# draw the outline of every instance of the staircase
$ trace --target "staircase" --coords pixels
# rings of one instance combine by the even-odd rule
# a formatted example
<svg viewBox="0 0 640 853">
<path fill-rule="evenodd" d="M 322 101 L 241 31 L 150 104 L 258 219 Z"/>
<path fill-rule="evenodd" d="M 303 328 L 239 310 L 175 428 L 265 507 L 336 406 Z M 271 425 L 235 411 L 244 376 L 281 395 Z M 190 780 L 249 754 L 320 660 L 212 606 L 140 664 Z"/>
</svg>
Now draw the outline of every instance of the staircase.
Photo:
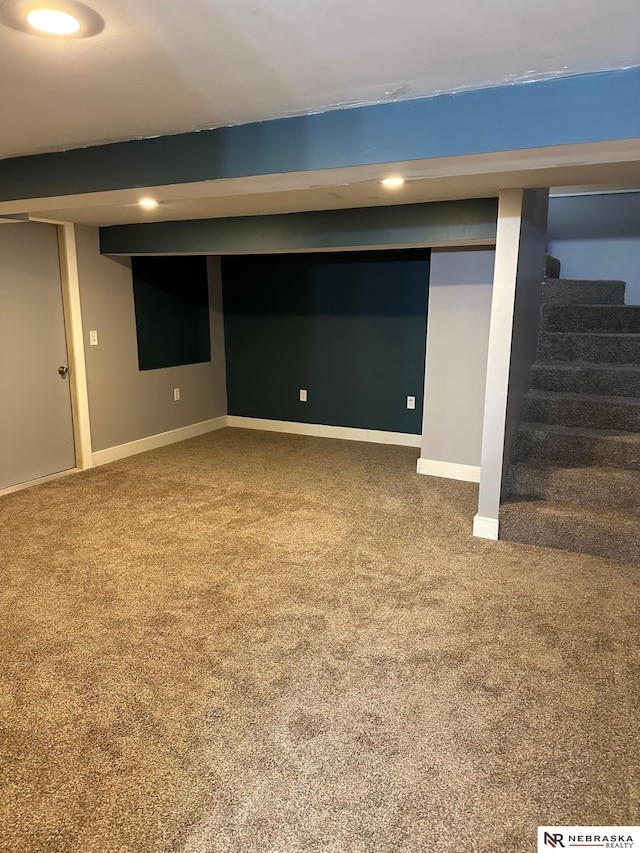
<svg viewBox="0 0 640 853">
<path fill-rule="evenodd" d="M 537 362 L 533 365 L 531 381 L 507 486 L 509 500 L 501 506 L 499 538 L 640 563 L 640 306 L 624 305 L 625 283 L 620 281 L 589 281 L 560 279 L 560 263 L 548 256 L 543 287 L 541 326 Z"/>
</svg>

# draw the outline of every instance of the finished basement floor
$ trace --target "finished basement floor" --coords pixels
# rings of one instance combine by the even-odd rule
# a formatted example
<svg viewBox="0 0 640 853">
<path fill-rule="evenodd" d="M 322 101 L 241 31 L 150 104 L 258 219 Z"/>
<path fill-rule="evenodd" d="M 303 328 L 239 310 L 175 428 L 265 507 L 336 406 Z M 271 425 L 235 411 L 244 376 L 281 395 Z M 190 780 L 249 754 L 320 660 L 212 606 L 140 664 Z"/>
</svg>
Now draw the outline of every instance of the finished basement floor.
<svg viewBox="0 0 640 853">
<path fill-rule="evenodd" d="M 640 577 L 637 566 L 507 542 L 487 542 L 470 536 L 478 489 L 474 485 L 417 476 L 413 449 L 228 429 L 0 498 L 2 618 L 0 622 L 1 850 L 22 853 L 493 853 L 535 851 L 538 824 L 634 825 L 640 823 L 639 654 Z"/>
</svg>

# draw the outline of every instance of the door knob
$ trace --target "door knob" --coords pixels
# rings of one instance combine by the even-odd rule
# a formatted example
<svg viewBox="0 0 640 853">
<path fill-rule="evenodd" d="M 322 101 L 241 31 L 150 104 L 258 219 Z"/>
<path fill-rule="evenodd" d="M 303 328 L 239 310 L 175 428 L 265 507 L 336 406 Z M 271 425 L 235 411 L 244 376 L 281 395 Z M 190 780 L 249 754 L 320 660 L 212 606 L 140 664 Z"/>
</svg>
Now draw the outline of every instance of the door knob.
<svg viewBox="0 0 640 853">
<path fill-rule="evenodd" d="M 65 377 L 67 376 L 69 372 L 69 368 L 66 366 L 60 366 L 58 369 L 60 376 Z"/>
</svg>

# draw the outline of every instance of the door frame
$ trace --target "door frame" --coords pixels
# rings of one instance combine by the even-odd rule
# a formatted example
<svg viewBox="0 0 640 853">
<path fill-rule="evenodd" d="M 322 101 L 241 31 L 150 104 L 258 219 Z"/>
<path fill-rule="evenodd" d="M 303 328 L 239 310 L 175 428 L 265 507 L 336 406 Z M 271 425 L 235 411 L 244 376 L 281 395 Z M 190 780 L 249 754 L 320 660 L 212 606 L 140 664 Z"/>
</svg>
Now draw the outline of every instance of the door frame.
<svg viewBox="0 0 640 853">
<path fill-rule="evenodd" d="M 71 403 L 76 461 L 76 469 L 85 470 L 93 467 L 91 435 L 83 328 L 81 308 L 75 224 L 34 218 L 57 227 L 64 316 L 71 396 Z"/>
</svg>

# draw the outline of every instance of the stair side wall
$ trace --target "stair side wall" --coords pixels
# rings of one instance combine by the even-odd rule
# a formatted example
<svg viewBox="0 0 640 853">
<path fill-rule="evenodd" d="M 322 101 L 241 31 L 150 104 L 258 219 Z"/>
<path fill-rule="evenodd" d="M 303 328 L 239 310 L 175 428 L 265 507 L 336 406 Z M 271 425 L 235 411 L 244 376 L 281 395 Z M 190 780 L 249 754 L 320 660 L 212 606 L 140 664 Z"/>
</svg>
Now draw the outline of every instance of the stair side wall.
<svg viewBox="0 0 640 853">
<path fill-rule="evenodd" d="M 508 473 L 515 454 L 518 431 L 524 411 L 526 395 L 531 386 L 531 372 L 537 356 L 540 327 L 543 286 L 546 258 L 548 191 L 525 192 L 523 200 L 522 223 L 515 299 L 505 434 L 502 479 L 502 499 L 507 491 Z"/>
</svg>

